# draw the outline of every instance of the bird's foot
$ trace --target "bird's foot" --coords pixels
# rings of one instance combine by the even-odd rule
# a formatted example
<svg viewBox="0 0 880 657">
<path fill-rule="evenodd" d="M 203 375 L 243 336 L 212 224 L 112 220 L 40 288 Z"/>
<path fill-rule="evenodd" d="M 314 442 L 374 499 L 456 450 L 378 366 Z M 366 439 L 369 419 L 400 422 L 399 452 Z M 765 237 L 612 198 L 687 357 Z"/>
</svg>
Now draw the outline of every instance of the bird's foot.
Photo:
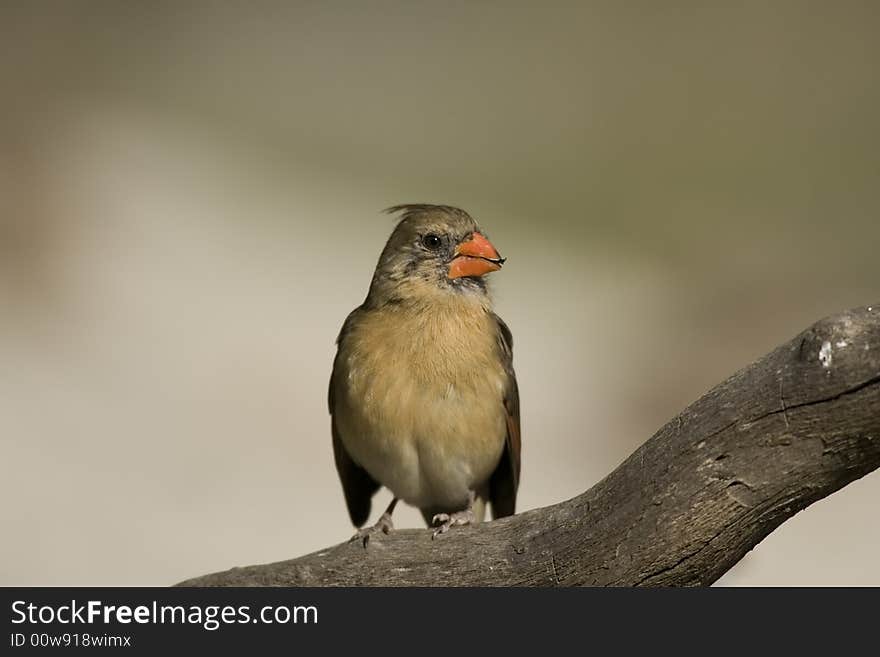
<svg viewBox="0 0 880 657">
<path fill-rule="evenodd" d="M 369 527 L 359 529 L 349 542 L 353 542 L 358 541 L 362 542 L 363 547 L 366 548 L 373 534 L 380 531 L 384 534 L 388 534 L 395 529 L 392 521 L 391 514 L 386 512 L 379 519 L 375 524 Z"/>
<path fill-rule="evenodd" d="M 432 540 L 438 535 L 448 532 L 451 527 L 456 526 L 473 524 L 476 519 L 472 507 L 467 509 L 449 514 L 445 513 L 435 514 L 432 520 L 432 525 L 436 525 L 432 535 Z"/>
</svg>

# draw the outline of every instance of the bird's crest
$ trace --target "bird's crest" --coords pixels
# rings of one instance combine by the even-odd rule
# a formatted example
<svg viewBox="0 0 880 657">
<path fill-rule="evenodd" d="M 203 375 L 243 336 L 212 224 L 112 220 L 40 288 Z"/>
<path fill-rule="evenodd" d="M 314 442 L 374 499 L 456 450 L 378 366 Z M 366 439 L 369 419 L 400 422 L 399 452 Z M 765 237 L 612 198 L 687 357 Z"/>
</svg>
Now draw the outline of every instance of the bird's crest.
<svg viewBox="0 0 880 657">
<path fill-rule="evenodd" d="M 463 210 L 454 206 L 438 204 L 440 205 L 418 203 L 404 204 L 397 205 L 387 208 L 383 211 L 385 214 L 398 215 L 402 221 L 418 215 L 432 212 L 436 212 L 471 219 L 470 215 Z"/>
</svg>

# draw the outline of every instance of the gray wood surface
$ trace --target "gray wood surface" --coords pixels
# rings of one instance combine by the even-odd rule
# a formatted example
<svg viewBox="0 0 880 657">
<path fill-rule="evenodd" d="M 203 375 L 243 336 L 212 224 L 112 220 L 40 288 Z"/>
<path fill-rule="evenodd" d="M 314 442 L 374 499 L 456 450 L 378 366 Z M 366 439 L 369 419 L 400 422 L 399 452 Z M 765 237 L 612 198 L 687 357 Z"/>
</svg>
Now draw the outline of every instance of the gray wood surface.
<svg viewBox="0 0 880 657">
<path fill-rule="evenodd" d="M 425 586 L 707 585 L 715 581 L 788 517 L 880 466 L 880 304 L 853 310 L 821 320 L 791 340 L 719 384 L 669 422 L 604 479 L 574 499 L 474 527 L 458 528 L 432 541 L 430 530 L 403 530 L 375 538 L 366 550 L 358 543 L 345 543 L 294 559 L 206 575 L 180 583 L 186 586 L 287 586 L 338 585 Z"/>
</svg>

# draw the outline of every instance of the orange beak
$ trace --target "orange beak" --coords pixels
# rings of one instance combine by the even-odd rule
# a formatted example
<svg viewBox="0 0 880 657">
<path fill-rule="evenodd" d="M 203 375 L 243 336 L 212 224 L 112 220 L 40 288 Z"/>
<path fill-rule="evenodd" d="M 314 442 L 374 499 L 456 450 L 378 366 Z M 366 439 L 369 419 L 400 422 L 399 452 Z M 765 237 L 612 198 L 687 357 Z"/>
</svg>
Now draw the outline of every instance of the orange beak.
<svg viewBox="0 0 880 657">
<path fill-rule="evenodd" d="M 500 257 L 497 251 L 487 238 L 478 232 L 474 232 L 471 240 L 459 244 L 455 251 L 455 256 L 449 266 L 448 278 L 453 279 L 461 277 L 478 277 L 500 269 L 506 259 Z"/>
</svg>

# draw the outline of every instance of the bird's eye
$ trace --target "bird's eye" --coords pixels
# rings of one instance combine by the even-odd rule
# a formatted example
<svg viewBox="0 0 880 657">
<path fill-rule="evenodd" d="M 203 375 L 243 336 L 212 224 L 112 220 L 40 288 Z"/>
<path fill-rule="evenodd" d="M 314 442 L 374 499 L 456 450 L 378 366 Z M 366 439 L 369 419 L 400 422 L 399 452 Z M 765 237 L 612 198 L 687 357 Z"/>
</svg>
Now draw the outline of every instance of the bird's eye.
<svg viewBox="0 0 880 657">
<path fill-rule="evenodd" d="M 435 250 L 439 248 L 442 242 L 440 237 L 434 234 L 427 234 L 422 238 L 422 242 L 425 247 L 431 250 Z"/>
</svg>

